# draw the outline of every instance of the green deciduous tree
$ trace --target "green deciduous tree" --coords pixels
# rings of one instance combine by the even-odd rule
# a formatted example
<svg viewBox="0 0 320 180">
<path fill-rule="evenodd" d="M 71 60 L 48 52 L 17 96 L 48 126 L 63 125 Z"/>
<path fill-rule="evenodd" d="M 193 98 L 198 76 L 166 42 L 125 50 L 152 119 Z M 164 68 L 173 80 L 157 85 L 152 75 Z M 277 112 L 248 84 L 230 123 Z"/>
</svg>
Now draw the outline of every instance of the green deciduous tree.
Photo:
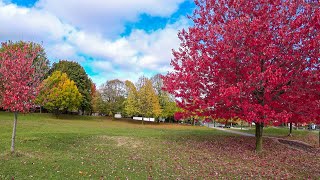
<svg viewBox="0 0 320 180">
<path fill-rule="evenodd" d="M 92 98 L 92 112 L 101 114 L 106 112 L 104 110 L 105 108 L 105 104 L 102 99 L 101 93 L 98 91 L 96 91 Z"/>
<path fill-rule="evenodd" d="M 59 71 L 55 71 L 48 78 L 43 81 L 40 87 L 40 93 L 37 99 L 37 102 L 42 105 L 47 109 L 56 113 L 57 114 L 63 111 L 69 110 L 73 110 L 77 109 L 80 105 L 82 100 L 82 97 L 78 90 L 76 85 L 75 85 L 74 81 L 69 79 L 66 73 L 62 73 Z"/>
<path fill-rule="evenodd" d="M 114 114 L 118 112 L 123 112 L 124 110 L 124 104 L 126 91 L 125 84 L 124 82 L 117 79 L 113 79 L 115 80 L 110 80 L 103 84 L 100 89 L 102 98 L 105 104 L 105 111 L 109 113 L 107 114 Z"/>
<path fill-rule="evenodd" d="M 83 112 L 85 111 L 90 112 L 92 107 L 91 102 L 92 99 L 91 94 L 91 85 L 92 83 L 84 69 L 79 63 L 70 61 L 62 60 L 61 59 L 58 63 L 54 63 L 51 68 L 49 72 L 49 74 L 51 74 L 55 71 L 60 71 L 67 74 L 68 77 L 75 82 L 76 85 L 83 98 L 82 99 L 80 107 L 81 111 Z"/>
<path fill-rule="evenodd" d="M 161 99 L 159 100 L 161 104 L 162 111 L 161 116 L 165 118 L 172 118 L 173 120 L 174 114 L 174 113 L 179 111 L 179 108 L 177 106 L 175 101 L 173 97 L 172 97 L 167 93 L 165 93 L 160 96 Z"/>
</svg>

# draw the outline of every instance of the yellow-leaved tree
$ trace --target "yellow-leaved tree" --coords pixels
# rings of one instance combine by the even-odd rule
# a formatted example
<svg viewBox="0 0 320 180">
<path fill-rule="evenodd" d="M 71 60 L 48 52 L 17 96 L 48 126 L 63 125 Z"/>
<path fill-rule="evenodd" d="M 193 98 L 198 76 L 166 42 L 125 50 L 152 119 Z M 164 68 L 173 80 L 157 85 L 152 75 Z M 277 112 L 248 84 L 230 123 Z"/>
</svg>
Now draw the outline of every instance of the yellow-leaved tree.
<svg viewBox="0 0 320 180">
<path fill-rule="evenodd" d="M 139 115 L 138 100 L 138 94 L 137 90 L 135 86 L 132 82 L 127 80 L 126 82 L 125 80 L 125 84 L 127 92 L 127 97 L 124 103 L 125 104 L 124 111 L 125 109 L 125 114 L 130 117 L 135 115 Z"/>
<path fill-rule="evenodd" d="M 161 113 L 161 108 L 159 102 L 158 96 L 157 96 L 152 84 L 151 80 L 147 78 L 145 78 L 138 93 L 139 99 L 140 100 L 139 103 L 140 111 L 141 115 L 148 117 L 159 117 Z"/>
<path fill-rule="evenodd" d="M 38 96 L 36 101 L 41 105 L 43 106 L 50 111 L 56 113 L 54 114 L 58 114 L 62 111 L 72 110 L 76 110 L 79 108 L 82 98 L 81 94 L 79 92 L 77 87 L 73 81 L 69 79 L 66 73 L 62 73 L 59 71 L 55 71 L 48 78 L 43 81 L 40 87 L 40 92 Z"/>
</svg>

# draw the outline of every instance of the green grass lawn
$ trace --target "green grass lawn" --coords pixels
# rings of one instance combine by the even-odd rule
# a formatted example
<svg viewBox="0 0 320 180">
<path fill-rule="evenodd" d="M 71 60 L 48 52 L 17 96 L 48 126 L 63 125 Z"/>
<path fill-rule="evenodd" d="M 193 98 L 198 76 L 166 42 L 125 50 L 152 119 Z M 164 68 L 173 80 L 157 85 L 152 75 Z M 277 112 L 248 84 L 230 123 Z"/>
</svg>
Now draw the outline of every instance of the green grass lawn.
<svg viewBox="0 0 320 180">
<path fill-rule="evenodd" d="M 16 142 L 16 154 L 10 155 L 10 148 L 13 118 L 13 114 L 0 112 L 0 179 L 32 179 L 154 179 L 214 179 L 221 178 L 252 179 L 263 178 L 268 179 L 276 177 L 281 178 L 302 178 L 317 179 L 320 175 L 320 155 L 307 153 L 288 148 L 271 140 L 264 140 L 264 152 L 258 154 L 254 152 L 254 138 L 238 136 L 207 128 L 173 124 L 147 124 L 143 125 L 133 122 L 122 120 L 111 120 L 104 117 L 71 116 L 65 115 L 58 118 L 49 114 L 39 114 L 19 115 Z"/>
</svg>

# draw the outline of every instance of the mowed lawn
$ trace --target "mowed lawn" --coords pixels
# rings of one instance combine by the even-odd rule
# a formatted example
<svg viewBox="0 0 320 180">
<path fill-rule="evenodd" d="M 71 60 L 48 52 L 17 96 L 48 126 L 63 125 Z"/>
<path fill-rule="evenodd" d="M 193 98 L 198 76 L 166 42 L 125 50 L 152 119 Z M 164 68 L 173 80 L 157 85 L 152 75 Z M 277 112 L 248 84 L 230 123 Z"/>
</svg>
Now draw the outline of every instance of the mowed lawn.
<svg viewBox="0 0 320 180">
<path fill-rule="evenodd" d="M 47 179 L 215 179 L 219 178 L 252 179 L 318 179 L 320 175 L 320 154 L 305 152 L 293 149 L 269 139 L 264 140 L 264 151 L 258 154 L 254 152 L 255 138 L 232 135 L 216 130 L 203 127 L 196 127 L 173 124 L 147 124 L 143 125 L 122 120 L 112 120 L 102 117 L 65 116 L 58 118 L 49 114 L 39 114 L 19 115 L 18 122 L 16 145 L 17 154 L 10 155 L 10 148 L 13 118 L 13 114 L 0 112 L 0 179 Z"/>
</svg>

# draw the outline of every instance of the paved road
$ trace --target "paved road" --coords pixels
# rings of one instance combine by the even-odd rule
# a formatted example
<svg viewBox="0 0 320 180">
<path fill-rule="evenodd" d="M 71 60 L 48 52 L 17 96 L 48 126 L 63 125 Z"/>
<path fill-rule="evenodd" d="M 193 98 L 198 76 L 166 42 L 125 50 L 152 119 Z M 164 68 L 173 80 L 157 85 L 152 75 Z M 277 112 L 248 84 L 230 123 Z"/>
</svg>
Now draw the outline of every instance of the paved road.
<svg viewBox="0 0 320 180">
<path fill-rule="evenodd" d="M 211 128 L 218 130 L 224 131 L 230 133 L 236 134 L 244 136 L 253 137 L 255 137 L 255 135 L 248 133 L 236 131 L 231 130 L 223 128 L 216 127 L 210 126 L 208 127 Z"/>
</svg>

